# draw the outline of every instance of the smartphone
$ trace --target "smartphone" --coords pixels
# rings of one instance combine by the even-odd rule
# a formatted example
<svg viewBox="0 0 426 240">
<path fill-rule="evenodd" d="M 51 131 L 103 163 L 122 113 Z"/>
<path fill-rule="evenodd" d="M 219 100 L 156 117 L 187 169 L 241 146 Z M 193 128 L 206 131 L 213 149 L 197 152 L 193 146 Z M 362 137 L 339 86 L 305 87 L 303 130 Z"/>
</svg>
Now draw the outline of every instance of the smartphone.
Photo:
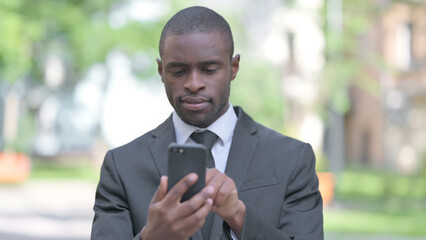
<svg viewBox="0 0 426 240">
<path fill-rule="evenodd" d="M 173 143 L 169 145 L 168 152 L 168 191 L 181 179 L 188 174 L 193 172 L 198 175 L 198 179 L 196 183 L 187 190 L 182 197 L 181 202 L 185 201 L 189 199 L 200 191 L 205 187 L 205 176 L 206 166 L 207 150 L 204 145 L 198 144 L 181 144 Z"/>
</svg>

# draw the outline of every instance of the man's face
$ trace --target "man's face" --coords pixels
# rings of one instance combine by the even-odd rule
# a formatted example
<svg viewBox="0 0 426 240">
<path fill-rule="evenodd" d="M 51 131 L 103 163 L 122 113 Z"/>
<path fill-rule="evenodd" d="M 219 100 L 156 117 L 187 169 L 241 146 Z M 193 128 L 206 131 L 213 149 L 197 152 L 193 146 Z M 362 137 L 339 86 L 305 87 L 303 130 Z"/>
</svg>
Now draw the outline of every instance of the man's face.
<svg viewBox="0 0 426 240">
<path fill-rule="evenodd" d="M 165 86 L 166 92 L 170 103 L 182 120 L 189 124 L 202 128 L 204 128 L 208 126 L 225 113 L 229 105 L 230 83 L 236 76 L 239 66 L 239 55 L 236 55 L 230 62 L 229 49 L 219 32 L 212 32 L 210 33 L 194 33 L 179 35 L 170 34 L 166 35 L 164 42 L 161 60 L 157 60 L 159 73 Z"/>
</svg>

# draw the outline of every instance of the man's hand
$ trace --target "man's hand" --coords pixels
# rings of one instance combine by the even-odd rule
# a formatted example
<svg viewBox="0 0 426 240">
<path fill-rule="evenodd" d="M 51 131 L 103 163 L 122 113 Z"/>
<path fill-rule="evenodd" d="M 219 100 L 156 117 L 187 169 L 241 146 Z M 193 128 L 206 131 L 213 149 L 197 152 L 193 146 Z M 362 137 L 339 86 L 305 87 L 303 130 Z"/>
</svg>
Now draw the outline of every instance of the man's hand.
<svg viewBox="0 0 426 240">
<path fill-rule="evenodd" d="M 222 217 L 225 222 L 229 225 L 238 236 L 240 236 L 243 228 L 245 213 L 245 206 L 243 202 L 238 198 L 238 192 L 235 184 L 232 178 L 228 177 L 226 174 L 219 172 L 216 168 L 212 168 L 207 170 L 206 175 L 206 185 L 214 187 L 213 200 L 213 206 L 212 210 L 217 214 Z"/>
<path fill-rule="evenodd" d="M 184 202 L 180 202 L 183 194 L 196 182 L 198 177 L 195 173 L 190 173 L 179 181 L 176 185 L 167 192 L 167 176 L 162 176 L 157 191 L 153 197 L 149 206 L 147 223 L 143 228 L 141 232 L 141 240 L 159 239 L 182 240 L 186 240 L 203 226 L 206 217 L 212 208 L 212 196 L 214 192 L 214 188 L 210 186 L 206 187 L 199 193 L 195 195 L 190 199 Z"/>
</svg>

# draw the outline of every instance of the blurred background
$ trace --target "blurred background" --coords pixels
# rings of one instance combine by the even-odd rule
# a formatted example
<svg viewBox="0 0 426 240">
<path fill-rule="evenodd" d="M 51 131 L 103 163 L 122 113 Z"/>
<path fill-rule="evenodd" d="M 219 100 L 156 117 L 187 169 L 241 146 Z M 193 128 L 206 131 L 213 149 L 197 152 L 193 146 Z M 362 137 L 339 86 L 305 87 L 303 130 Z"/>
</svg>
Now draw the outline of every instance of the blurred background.
<svg viewBox="0 0 426 240">
<path fill-rule="evenodd" d="M 1 0 L 0 5 L 0 239 L 16 240 L 65 239 L 89 239 L 95 190 L 103 157 L 107 150 L 124 144 L 156 126 L 172 112 L 156 69 L 160 33 L 167 19 L 180 9 L 194 5 L 203 5 L 216 10 L 228 20 L 233 30 L 236 52 L 241 54 L 240 72 L 231 87 L 231 102 L 244 108 L 254 119 L 275 130 L 310 143 L 315 149 L 320 187 L 325 202 L 324 223 L 326 239 L 426 239 L 426 0 L 255 0 L 213 1 L 191 0 L 183 1 L 161 0 L 54 0 L 32 1 L 26 0 Z"/>
</svg>

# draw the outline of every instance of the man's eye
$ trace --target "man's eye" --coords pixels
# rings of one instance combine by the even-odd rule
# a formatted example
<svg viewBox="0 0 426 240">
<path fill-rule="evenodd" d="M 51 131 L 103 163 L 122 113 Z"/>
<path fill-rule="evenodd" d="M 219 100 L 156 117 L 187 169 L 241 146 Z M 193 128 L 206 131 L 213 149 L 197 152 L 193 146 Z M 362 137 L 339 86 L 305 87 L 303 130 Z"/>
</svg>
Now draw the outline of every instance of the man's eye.
<svg viewBox="0 0 426 240">
<path fill-rule="evenodd" d="M 212 74 L 216 72 L 217 69 L 213 68 L 208 68 L 203 71 L 208 74 Z"/>
<path fill-rule="evenodd" d="M 185 71 L 183 70 L 175 70 L 171 71 L 171 74 L 174 76 L 179 76 L 183 75 Z"/>
</svg>

